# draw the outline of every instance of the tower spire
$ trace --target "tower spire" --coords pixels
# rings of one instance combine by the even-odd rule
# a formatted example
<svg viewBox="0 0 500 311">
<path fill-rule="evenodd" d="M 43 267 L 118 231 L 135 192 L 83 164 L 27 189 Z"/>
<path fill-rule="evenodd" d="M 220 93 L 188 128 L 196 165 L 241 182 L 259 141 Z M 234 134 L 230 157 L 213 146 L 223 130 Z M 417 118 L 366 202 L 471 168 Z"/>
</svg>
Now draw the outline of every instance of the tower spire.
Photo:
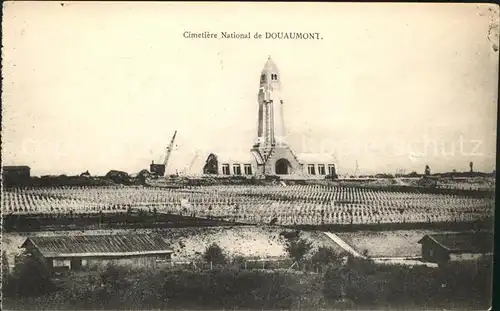
<svg viewBox="0 0 500 311">
<path fill-rule="evenodd" d="M 258 97 L 259 109 L 258 132 L 258 146 L 266 150 L 271 148 L 277 144 L 281 145 L 285 145 L 285 131 L 283 115 L 283 100 L 281 92 L 281 79 L 279 71 L 276 65 L 271 58 L 268 54 L 268 58 L 263 68 L 261 73 Z"/>
</svg>

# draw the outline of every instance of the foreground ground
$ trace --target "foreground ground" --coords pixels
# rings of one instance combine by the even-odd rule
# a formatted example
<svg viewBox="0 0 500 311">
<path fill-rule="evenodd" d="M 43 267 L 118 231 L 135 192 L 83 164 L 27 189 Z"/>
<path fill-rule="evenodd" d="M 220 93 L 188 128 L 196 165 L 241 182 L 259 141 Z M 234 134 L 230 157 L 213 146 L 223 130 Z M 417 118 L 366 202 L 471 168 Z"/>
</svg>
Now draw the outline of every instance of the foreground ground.
<svg viewBox="0 0 500 311">
<path fill-rule="evenodd" d="M 368 255 L 370 257 L 419 257 L 421 254 L 421 245 L 417 243 L 422 237 L 428 234 L 443 233 L 443 231 L 437 230 L 393 230 L 389 231 L 368 231 L 346 232 L 335 233 L 359 253 Z"/>
<path fill-rule="evenodd" d="M 191 261 L 197 259 L 210 244 L 215 243 L 225 250 L 229 257 L 241 256 L 248 257 L 271 258 L 286 257 L 285 240 L 279 233 L 294 230 L 268 226 L 241 226 L 239 227 L 214 227 L 202 228 L 198 227 L 186 228 L 128 230 L 129 229 L 107 230 L 69 231 L 58 231 L 34 233 L 5 233 L 2 237 L 3 249 L 6 251 L 10 266 L 14 264 L 14 256 L 23 250 L 19 248 L 28 236 L 47 235 L 61 235 L 82 234 L 86 235 L 109 234 L 131 234 L 153 232 L 160 232 L 171 245 L 174 251 L 172 259 L 176 261 Z M 323 246 L 331 248 L 339 253 L 343 250 L 335 243 L 320 232 L 314 231 L 300 231 L 300 237 L 312 243 L 313 249 L 309 252 L 314 252 L 317 248 Z"/>
<path fill-rule="evenodd" d="M 485 310 L 491 305 L 491 261 L 483 260 L 470 264 L 458 263 L 436 269 L 426 267 L 380 266 L 369 260 L 351 258 L 346 262 L 334 260 L 319 273 L 273 269 L 245 270 L 230 264 L 225 264 L 207 270 L 168 267 L 153 269 L 139 269 L 110 266 L 69 274 L 54 287 L 54 283 L 31 272 L 8 278 L 3 304 L 4 309 L 29 310 L 129 310 L 151 309 L 158 310 L 170 309 L 195 310 L 336 310 L 340 309 L 363 310 L 445 310 L 449 309 L 472 310 Z"/>
<path fill-rule="evenodd" d="M 3 249 L 6 253 L 10 266 L 14 266 L 14 257 L 22 251 L 20 247 L 26 238 L 30 236 L 64 235 L 79 234 L 85 235 L 120 234 L 130 234 L 154 232 L 160 232 L 170 244 L 174 252 L 172 258 L 174 262 L 190 262 L 199 259 L 206 248 L 213 243 L 218 244 L 226 253 L 228 257 L 242 256 L 246 258 L 274 260 L 287 257 L 286 246 L 286 239 L 279 233 L 286 232 L 291 232 L 296 230 L 273 226 L 234 226 L 232 227 L 202 227 L 155 229 L 140 229 L 136 230 L 128 229 L 69 231 L 57 231 L 33 233 L 4 233 L 2 237 Z M 371 257 L 421 257 L 421 245 L 417 243 L 424 235 L 443 232 L 439 230 L 404 230 L 366 231 L 350 232 L 333 232 L 349 246 L 358 253 Z M 321 231 L 310 231 L 300 231 L 299 237 L 311 243 L 313 248 L 305 256 L 309 256 L 320 247 L 327 247 L 332 249 L 338 254 L 347 251 Z"/>
<path fill-rule="evenodd" d="M 392 265 L 380 265 L 373 261 L 351 257 L 346 265 L 338 262 L 345 250 L 321 231 L 300 231 L 298 237 L 313 244 L 303 259 L 311 258 L 321 246 L 333 249 L 333 258 L 319 270 L 295 268 L 284 266 L 248 269 L 230 265 L 212 269 L 210 264 L 204 268 L 187 266 L 161 267 L 154 271 L 134 268 L 116 273 L 105 267 L 96 271 L 86 271 L 70 274 L 65 280 L 58 279 L 58 291 L 30 296 L 8 294 L 4 298 L 3 309 L 30 310 L 106 309 L 110 310 L 125 309 L 258 309 L 303 310 L 338 309 L 344 307 L 354 310 L 423 309 L 460 309 L 475 310 L 488 308 L 491 295 L 491 263 L 481 262 L 472 266 L 455 266 L 435 268 Z M 289 255 L 286 250 L 286 240 L 281 233 L 297 231 L 276 226 L 240 226 L 236 227 L 188 228 L 125 230 L 60 231 L 37 233 L 7 233 L 2 236 L 2 244 L 11 265 L 14 261 L 14 256 L 22 250 L 18 248 L 28 236 L 38 235 L 99 234 L 130 234 L 154 232 L 160 232 L 174 249 L 173 261 L 199 261 L 207 247 L 213 243 L 218 244 L 229 259 L 241 256 L 248 258 L 285 258 Z M 431 230 L 334 232 L 355 251 L 362 252 L 366 249 L 369 257 L 387 257 L 418 256 L 420 250 L 418 241 L 423 235 L 436 232 Z M 23 287 L 41 282 L 19 279 Z"/>
</svg>

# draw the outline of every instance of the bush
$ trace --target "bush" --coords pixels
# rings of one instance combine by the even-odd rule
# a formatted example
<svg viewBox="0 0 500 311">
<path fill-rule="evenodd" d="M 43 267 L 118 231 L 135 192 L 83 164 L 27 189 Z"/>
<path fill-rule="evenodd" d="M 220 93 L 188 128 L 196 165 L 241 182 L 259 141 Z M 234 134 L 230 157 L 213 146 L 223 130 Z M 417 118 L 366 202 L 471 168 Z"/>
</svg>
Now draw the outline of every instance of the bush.
<svg viewBox="0 0 500 311">
<path fill-rule="evenodd" d="M 330 266 L 325 274 L 323 291 L 326 299 L 330 302 L 346 299 L 350 300 L 360 307 L 374 307 L 379 306 L 385 308 L 392 306 L 398 309 L 402 306 L 420 306 L 424 308 L 444 308 L 449 309 L 458 307 L 472 309 L 487 307 L 491 299 L 491 260 L 486 259 L 467 263 L 452 263 L 436 269 L 423 266 L 414 267 L 399 265 L 382 266 L 374 264 L 373 261 L 350 257 L 345 266 Z"/>
<path fill-rule="evenodd" d="M 341 299 L 345 296 L 343 277 L 344 277 L 342 267 L 338 266 L 333 266 L 329 266 L 324 276 L 324 280 L 323 283 L 324 285 L 323 290 L 324 298 L 331 302 Z"/>
<path fill-rule="evenodd" d="M 14 269 L 11 274 L 7 276 L 7 280 L 4 284 L 2 290 L 6 296 L 33 296 L 45 294 L 55 290 L 55 286 L 51 280 L 50 273 L 42 263 L 29 252 L 24 252 L 16 256 Z"/>
<path fill-rule="evenodd" d="M 169 268 L 164 271 L 153 271 L 145 269 L 138 269 L 130 270 L 126 273 L 115 274 L 116 269 L 108 268 L 95 271 L 82 277 L 72 275 L 71 282 L 66 283 L 63 290 L 49 297 L 52 303 L 62 305 L 70 301 L 73 309 L 94 309 L 98 308 L 115 309 L 222 309 L 290 309 L 295 306 L 299 306 L 303 309 L 319 309 L 324 304 L 317 277 L 292 274 L 281 271 L 264 271 L 252 270 L 246 271 L 225 268 L 212 270 L 197 271 Z"/>
<path fill-rule="evenodd" d="M 311 243 L 303 239 L 300 239 L 296 241 L 291 241 L 287 244 L 286 249 L 290 257 L 296 261 L 297 262 L 301 262 L 307 252 L 312 248 Z"/>
<path fill-rule="evenodd" d="M 238 255 L 239 256 L 235 256 L 232 260 L 232 264 L 236 266 L 242 268 L 240 267 L 244 266 L 246 260 L 245 257 Z"/>
<path fill-rule="evenodd" d="M 340 266 L 341 264 L 341 260 L 342 256 L 337 254 L 334 250 L 328 247 L 319 247 L 317 251 L 313 254 L 310 260 L 310 261 L 312 265 L 315 269 L 322 269 L 330 265 L 335 265 Z"/>
<path fill-rule="evenodd" d="M 284 237 L 285 239 L 288 243 L 294 241 L 298 240 L 300 233 L 299 229 L 294 231 L 282 231 L 280 234 L 280 236 Z"/>
<path fill-rule="evenodd" d="M 428 309 L 454 309 L 459 307 L 465 309 L 481 309 L 489 306 L 491 299 L 491 274 L 492 260 L 486 258 L 476 262 L 464 263 L 454 263 L 435 269 L 422 266 L 418 267 L 398 266 L 379 266 L 370 261 L 351 257 L 346 264 L 330 264 L 324 274 L 287 273 L 279 270 L 271 271 L 233 269 L 222 267 L 213 270 L 197 271 L 166 267 L 165 270 L 137 269 L 111 266 L 70 275 L 59 291 L 43 296 L 29 298 L 30 306 L 37 305 L 42 309 L 186 309 L 300 309 L 304 310 L 337 309 L 405 309 L 409 308 Z M 17 265 L 13 275 L 18 275 L 21 265 Z M 324 255 L 329 254 L 329 250 L 317 251 Z M 22 287 L 29 288 L 30 284 L 23 282 Z M 30 281 L 25 272 L 23 281 Z M 17 298 L 22 306 L 23 300 Z"/>
<path fill-rule="evenodd" d="M 298 262 L 302 261 L 306 253 L 312 248 L 312 244 L 305 240 L 300 238 L 300 231 L 296 230 L 291 232 L 286 231 L 280 232 L 280 236 L 284 237 L 286 241 L 286 250 L 291 258 Z"/>
</svg>

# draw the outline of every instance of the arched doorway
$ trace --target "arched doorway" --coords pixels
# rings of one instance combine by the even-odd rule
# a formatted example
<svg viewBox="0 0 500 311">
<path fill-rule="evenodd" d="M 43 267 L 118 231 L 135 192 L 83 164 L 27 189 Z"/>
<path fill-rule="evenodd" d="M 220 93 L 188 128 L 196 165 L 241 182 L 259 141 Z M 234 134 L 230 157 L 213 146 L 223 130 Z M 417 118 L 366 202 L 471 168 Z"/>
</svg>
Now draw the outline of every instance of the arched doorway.
<svg viewBox="0 0 500 311">
<path fill-rule="evenodd" d="M 286 159 L 282 158 L 283 159 L 280 159 L 276 162 L 275 169 L 276 174 L 281 175 L 286 175 L 291 173 L 291 166 L 290 162 Z"/>
</svg>

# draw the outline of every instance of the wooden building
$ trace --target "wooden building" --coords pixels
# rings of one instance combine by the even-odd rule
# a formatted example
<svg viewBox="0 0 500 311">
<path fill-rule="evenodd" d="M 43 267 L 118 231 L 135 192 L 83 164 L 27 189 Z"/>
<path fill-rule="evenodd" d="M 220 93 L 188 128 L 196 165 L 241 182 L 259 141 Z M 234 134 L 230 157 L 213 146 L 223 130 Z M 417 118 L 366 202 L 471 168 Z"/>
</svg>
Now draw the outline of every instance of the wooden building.
<svg viewBox="0 0 500 311">
<path fill-rule="evenodd" d="M 53 273 L 63 270 L 78 270 L 84 267 L 101 266 L 109 263 L 120 265 L 155 268 L 159 264 L 169 263 L 171 260 L 171 255 L 173 251 L 161 236 L 156 234 L 130 234 L 128 235 L 93 235 L 63 236 L 39 236 L 27 238 L 21 246 L 46 265 L 47 269 Z"/>
<path fill-rule="evenodd" d="M 24 185 L 29 183 L 30 177 L 30 166 L 2 166 L 2 180 L 4 186 L 13 186 Z"/>
<path fill-rule="evenodd" d="M 493 252 L 493 232 L 462 232 L 458 233 L 449 233 L 426 235 L 417 242 L 422 245 L 422 258 L 426 261 L 441 264 L 456 261 L 473 260 L 485 255 L 491 255 Z"/>
</svg>

